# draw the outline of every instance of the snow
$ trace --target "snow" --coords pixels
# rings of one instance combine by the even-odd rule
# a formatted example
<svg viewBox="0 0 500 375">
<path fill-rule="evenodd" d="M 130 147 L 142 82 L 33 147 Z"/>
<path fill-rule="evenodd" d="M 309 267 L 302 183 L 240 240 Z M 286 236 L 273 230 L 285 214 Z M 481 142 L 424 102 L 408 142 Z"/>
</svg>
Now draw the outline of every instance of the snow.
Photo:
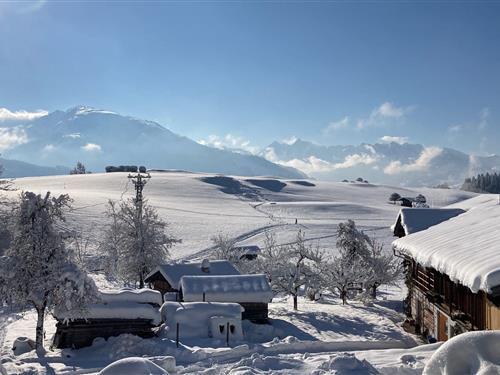
<svg viewBox="0 0 500 375">
<path fill-rule="evenodd" d="M 451 218 L 459 215 L 465 212 L 465 211 L 459 208 L 402 208 L 394 225 L 396 227 L 399 223 L 403 227 L 406 235 L 418 232 L 427 229 L 432 226 L 436 225 Z"/>
<path fill-rule="evenodd" d="M 160 272 L 173 288 L 178 288 L 182 277 L 185 276 L 203 276 L 208 274 L 213 275 L 239 275 L 239 271 L 228 261 L 224 260 L 204 260 L 204 262 L 185 262 L 171 263 L 160 265 L 147 275 L 146 280 L 151 276 L 158 272 Z M 209 265 L 208 272 L 203 271 L 202 266 L 207 264 Z"/>
<path fill-rule="evenodd" d="M 500 259 L 498 255 L 498 244 L 500 240 L 500 206 L 496 195 L 488 195 L 482 197 L 474 198 L 468 211 L 460 215 L 443 222 L 426 230 L 409 235 L 393 242 L 393 247 L 398 251 L 411 257 L 424 267 L 430 267 L 449 276 L 451 280 L 468 287 L 475 293 L 481 290 L 491 294 L 493 287 L 500 286 Z"/>
<path fill-rule="evenodd" d="M 86 310 L 79 314 L 73 314 L 70 316 L 63 312 L 55 310 L 54 315 L 58 320 L 79 319 L 149 319 L 153 325 L 159 325 L 161 322 L 161 318 L 159 309 L 148 304 L 132 302 L 126 302 L 122 301 L 120 302 L 91 304 L 85 308 Z"/>
<path fill-rule="evenodd" d="M 0 330 L 1 364 L 9 374 L 22 373 L 95 374 L 114 361 L 129 357 L 143 357 L 162 367 L 162 361 L 169 356 L 177 358 L 177 373 L 203 373 L 213 375 L 235 373 L 309 374 L 322 370 L 318 367 L 345 352 L 352 352 L 359 361 L 366 360 L 383 374 L 407 373 L 419 374 L 428 359 L 440 344 L 412 347 L 418 344 L 415 337 L 404 332 L 400 326 L 403 318 L 400 305 L 406 291 L 381 287 L 379 300 L 369 307 L 358 301 L 349 301 L 349 305 L 343 306 L 337 297 L 326 296 L 316 303 L 299 296 L 299 311 L 293 312 L 291 299 L 275 298 L 269 305 L 270 325 L 258 325 L 243 321 L 244 340 L 227 346 L 222 340 L 182 338 L 179 349 L 166 332 L 167 325 L 163 326 L 161 337 L 146 339 L 131 335 L 96 340 L 91 347 L 74 350 L 68 349 L 47 351 L 42 358 L 31 352 L 15 357 L 11 350 L 15 339 L 22 336 L 34 339 L 37 314 L 30 310 L 22 316 L 11 308 L 0 310 Z M 389 229 L 401 207 L 387 203 L 387 197 L 395 191 L 408 197 L 423 193 L 433 208 L 456 203 L 453 207 L 465 209 L 468 203 L 459 201 L 477 194 L 450 189 L 407 189 L 384 186 L 315 181 L 313 186 L 304 186 L 282 179 L 287 185 L 276 192 L 245 183 L 258 191 L 261 201 L 253 201 L 237 195 L 221 192 L 217 186 L 201 182 L 199 177 L 212 175 L 175 171 L 168 173 L 154 173 L 143 191 L 150 204 L 158 209 L 159 215 L 170 223 L 169 231 L 184 241 L 171 249 L 172 260 L 200 261 L 209 256 L 213 245 L 210 239 L 214 234 L 223 233 L 236 240 L 237 246 L 254 245 L 263 247 L 265 231 L 273 231 L 280 245 L 294 242 L 298 229 L 304 230 L 308 241 L 335 254 L 336 226 L 350 217 L 359 228 L 384 243 L 388 252 L 393 238 Z M 74 201 L 66 226 L 82 233 L 92 233 L 91 242 L 85 256 L 90 274 L 101 290 L 120 287 L 116 281 L 107 279 L 102 271 L 102 257 L 97 248 L 101 228 L 108 222 L 104 214 L 108 199 L 130 198 L 135 193 L 125 173 L 96 174 L 15 179 L 16 189 L 40 192 L 51 191 L 54 195 L 68 193 Z M 45 323 L 46 334 L 45 346 L 49 348 L 56 321 L 48 316 Z M 18 197 L 18 191 L 4 193 L 13 198 Z M 246 177 L 232 176 L 244 184 Z M 241 306 L 237 305 L 236 314 L 241 314 Z M 204 324 L 208 330 L 208 317 Z"/>
<path fill-rule="evenodd" d="M 175 339 L 176 335 L 176 330 L 177 324 L 179 324 L 180 336 L 183 340 L 187 338 L 208 338 L 210 330 L 210 319 L 214 317 L 223 317 L 235 319 L 241 322 L 241 314 L 244 310 L 241 305 L 234 303 L 195 302 L 191 303 L 165 302 L 161 308 L 161 315 L 165 325 L 164 334 L 170 338 Z"/>
<path fill-rule="evenodd" d="M 117 290 L 100 290 L 100 300 L 104 303 L 129 302 L 154 304 L 161 305 L 162 301 L 161 293 L 158 291 L 150 289 L 121 289 Z"/>
<path fill-rule="evenodd" d="M 182 291 L 184 301 L 192 302 L 197 301 L 203 301 L 203 294 L 205 293 L 205 301 L 226 302 L 251 303 L 268 303 L 272 300 L 273 294 L 271 287 L 265 275 L 232 275 L 230 276 L 185 276 L 181 278 L 180 287 Z"/>
<path fill-rule="evenodd" d="M 442 375 L 465 374 L 500 374 L 500 331 L 478 331 L 473 332 L 464 333 L 454 337 L 446 342 L 435 352 L 427 363 L 423 371 L 424 375 Z"/>
<path fill-rule="evenodd" d="M 168 372 L 166 370 L 147 359 L 138 357 L 129 357 L 117 361 L 107 366 L 99 372 L 99 375 L 168 375 Z"/>
</svg>

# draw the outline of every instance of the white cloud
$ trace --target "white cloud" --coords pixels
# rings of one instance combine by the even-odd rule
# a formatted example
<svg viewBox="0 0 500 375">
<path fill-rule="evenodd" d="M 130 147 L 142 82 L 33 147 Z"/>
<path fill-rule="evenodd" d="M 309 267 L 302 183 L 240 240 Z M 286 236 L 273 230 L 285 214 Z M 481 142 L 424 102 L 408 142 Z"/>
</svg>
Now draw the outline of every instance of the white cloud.
<svg viewBox="0 0 500 375">
<path fill-rule="evenodd" d="M 42 151 L 46 152 L 50 152 L 54 150 L 55 148 L 56 147 L 52 144 L 48 144 L 46 145 L 45 145 Z"/>
<path fill-rule="evenodd" d="M 412 163 L 408 164 L 404 164 L 399 161 L 393 161 L 383 169 L 385 174 L 393 175 L 401 173 L 423 171 L 427 170 L 431 163 L 434 158 L 438 156 L 442 153 L 443 149 L 438 147 L 426 147 L 422 152 L 418 158 Z"/>
<path fill-rule="evenodd" d="M 488 125 L 488 119 L 490 115 L 490 113 L 489 108 L 483 108 L 480 112 L 480 120 L 478 125 L 478 129 L 480 130 L 484 130 Z"/>
<path fill-rule="evenodd" d="M 307 174 L 312 173 L 323 173 L 330 172 L 341 169 L 345 169 L 357 166 L 358 165 L 369 165 L 375 163 L 378 159 L 376 155 L 360 154 L 353 154 L 345 157 L 344 161 L 337 163 L 332 163 L 319 158 L 315 156 L 310 156 L 304 159 L 292 159 L 287 161 L 279 160 L 273 148 L 268 147 L 265 151 L 264 155 L 266 159 L 275 163 L 295 168 L 300 170 Z"/>
<path fill-rule="evenodd" d="M 102 149 L 100 145 L 93 143 L 88 143 L 80 148 L 88 152 L 100 152 Z"/>
<path fill-rule="evenodd" d="M 457 133 L 461 131 L 463 127 L 462 125 L 452 125 L 454 126 L 449 126 L 448 128 L 448 132 L 455 133 Z"/>
<path fill-rule="evenodd" d="M 328 125 L 323 131 L 326 135 L 327 134 L 336 130 L 343 129 L 348 127 L 350 123 L 350 120 L 348 116 L 346 116 L 341 119 L 337 121 L 331 122 Z"/>
<path fill-rule="evenodd" d="M 283 139 L 282 142 L 283 143 L 287 144 L 288 145 L 292 145 L 296 143 L 298 139 L 297 137 L 293 136 L 291 136 L 291 137 Z"/>
<path fill-rule="evenodd" d="M 209 135 L 207 139 L 203 139 L 198 141 L 200 144 L 220 149 L 230 149 L 243 150 L 252 154 L 256 154 L 259 152 L 259 148 L 250 144 L 250 141 L 244 139 L 244 138 L 228 134 L 223 137 L 220 137 L 216 135 Z"/>
<path fill-rule="evenodd" d="M 66 138 L 77 139 L 81 137 L 81 134 L 79 133 L 71 133 L 73 134 L 69 134 L 63 135 L 63 138 Z"/>
<path fill-rule="evenodd" d="M 18 145 L 23 144 L 28 142 L 28 137 L 23 129 L 15 128 L 0 128 L 0 151 L 4 151 L 14 147 Z"/>
<path fill-rule="evenodd" d="M 379 107 L 374 109 L 371 113 L 369 117 L 364 119 L 359 119 L 357 123 L 357 128 L 361 129 L 365 128 L 369 126 L 376 125 L 387 120 L 403 119 L 405 115 L 411 112 L 414 108 L 413 106 L 403 107 L 396 107 L 393 103 L 389 102 L 383 102 Z"/>
<path fill-rule="evenodd" d="M 29 112 L 24 110 L 16 111 L 11 111 L 6 108 L 0 108 L 0 122 L 9 121 L 31 121 L 36 119 L 40 117 L 46 116 L 49 112 L 42 110 L 38 110 L 33 112 Z"/>
<path fill-rule="evenodd" d="M 387 135 L 380 138 L 381 141 L 389 143 L 394 142 L 399 144 L 403 144 L 408 142 L 408 137 L 394 136 L 389 136 Z"/>
</svg>

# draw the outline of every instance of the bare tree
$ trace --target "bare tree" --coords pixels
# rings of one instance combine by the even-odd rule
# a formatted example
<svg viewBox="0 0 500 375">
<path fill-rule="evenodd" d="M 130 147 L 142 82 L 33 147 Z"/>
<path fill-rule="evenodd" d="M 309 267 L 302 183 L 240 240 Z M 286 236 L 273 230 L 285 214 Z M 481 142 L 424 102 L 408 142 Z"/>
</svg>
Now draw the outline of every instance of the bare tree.
<svg viewBox="0 0 500 375">
<path fill-rule="evenodd" d="M 155 208 L 149 205 L 146 200 L 138 202 L 132 198 L 126 201 L 109 202 L 107 215 L 111 222 L 105 230 L 104 242 L 101 248 L 107 253 L 110 269 L 114 269 L 118 277 L 127 283 L 138 283 L 139 288 L 144 288 L 144 277 L 151 271 L 153 267 L 165 261 L 169 256 L 169 249 L 176 243 L 181 241 L 167 233 L 168 224 L 160 218 Z"/>
<path fill-rule="evenodd" d="M 0 265 L 2 277 L 0 285 L 0 296 L 3 301 L 18 305 L 22 308 L 31 307 L 35 308 L 37 312 L 36 345 L 37 350 L 43 350 L 44 320 L 47 312 L 55 308 L 66 313 L 68 317 L 74 316 L 84 310 L 87 303 L 94 300 L 97 295 L 97 289 L 93 281 L 77 267 L 63 241 L 64 233 L 56 228 L 56 224 L 65 221 L 64 211 L 70 205 L 70 198 L 66 195 L 52 197 L 48 192 L 44 196 L 30 192 L 23 192 L 20 197 L 20 202 L 13 213 L 15 220 L 13 231 L 13 240 Z"/>
<path fill-rule="evenodd" d="M 294 311 L 298 309 L 298 298 L 300 290 L 311 286 L 318 282 L 318 266 L 322 261 L 322 254 L 318 248 L 315 248 L 307 243 L 303 231 L 298 231 L 295 243 L 286 246 L 277 247 L 271 252 L 271 256 L 267 259 L 267 267 L 269 268 L 271 284 L 275 290 L 293 296 Z"/>
<path fill-rule="evenodd" d="M 381 285 L 395 285 L 400 278 L 403 272 L 403 263 L 391 253 L 384 252 L 383 245 L 374 238 L 369 241 L 369 247 L 370 251 L 369 255 L 365 260 L 367 267 L 367 271 L 364 279 L 364 283 L 367 290 L 372 298 L 375 299 L 377 294 L 377 288 Z"/>
</svg>

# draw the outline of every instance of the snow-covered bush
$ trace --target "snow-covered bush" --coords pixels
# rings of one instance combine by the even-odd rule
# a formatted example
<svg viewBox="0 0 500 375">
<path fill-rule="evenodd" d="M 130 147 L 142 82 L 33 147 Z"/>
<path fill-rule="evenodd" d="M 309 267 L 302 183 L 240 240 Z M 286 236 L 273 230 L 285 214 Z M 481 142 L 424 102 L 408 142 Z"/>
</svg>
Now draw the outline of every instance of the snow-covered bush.
<svg viewBox="0 0 500 375">
<path fill-rule="evenodd" d="M 107 215 L 110 221 L 105 230 L 104 239 L 101 245 L 101 249 L 107 256 L 106 268 L 109 275 L 113 275 L 127 283 L 138 284 L 140 289 L 144 287 L 144 277 L 156 266 L 164 262 L 169 256 L 169 249 L 176 243 L 180 241 L 167 233 L 168 224 L 160 218 L 155 208 L 148 205 L 147 201 L 138 202 L 133 199 L 117 203 L 109 200 Z"/>
<path fill-rule="evenodd" d="M 68 251 L 63 241 L 64 235 L 61 224 L 65 220 L 64 213 L 65 208 L 69 207 L 70 199 L 67 195 L 52 197 L 48 191 L 44 196 L 30 192 L 22 192 L 19 204 L 13 213 L 14 217 L 14 222 L 11 245 L 0 263 L 0 297 L 2 301 L 17 305 L 21 308 L 32 307 L 36 309 L 38 317 L 36 331 L 36 346 L 37 350 L 43 349 L 44 320 L 46 313 L 56 307 L 61 310 L 65 311 L 69 318 L 85 309 L 87 304 L 97 298 L 97 289 L 93 281 L 74 264 L 72 254 Z"/>
</svg>

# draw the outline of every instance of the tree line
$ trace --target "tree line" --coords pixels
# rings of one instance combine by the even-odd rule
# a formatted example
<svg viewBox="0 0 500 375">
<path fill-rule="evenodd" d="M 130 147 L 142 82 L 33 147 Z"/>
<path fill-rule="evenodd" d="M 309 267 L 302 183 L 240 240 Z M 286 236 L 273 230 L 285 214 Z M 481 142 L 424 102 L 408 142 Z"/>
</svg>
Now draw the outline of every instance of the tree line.
<svg viewBox="0 0 500 375">
<path fill-rule="evenodd" d="M 487 193 L 500 194 L 500 174 L 495 173 L 493 174 L 488 173 L 484 174 L 479 174 L 476 176 L 470 178 L 466 178 L 461 188 L 462 190 L 480 193 Z"/>
</svg>

